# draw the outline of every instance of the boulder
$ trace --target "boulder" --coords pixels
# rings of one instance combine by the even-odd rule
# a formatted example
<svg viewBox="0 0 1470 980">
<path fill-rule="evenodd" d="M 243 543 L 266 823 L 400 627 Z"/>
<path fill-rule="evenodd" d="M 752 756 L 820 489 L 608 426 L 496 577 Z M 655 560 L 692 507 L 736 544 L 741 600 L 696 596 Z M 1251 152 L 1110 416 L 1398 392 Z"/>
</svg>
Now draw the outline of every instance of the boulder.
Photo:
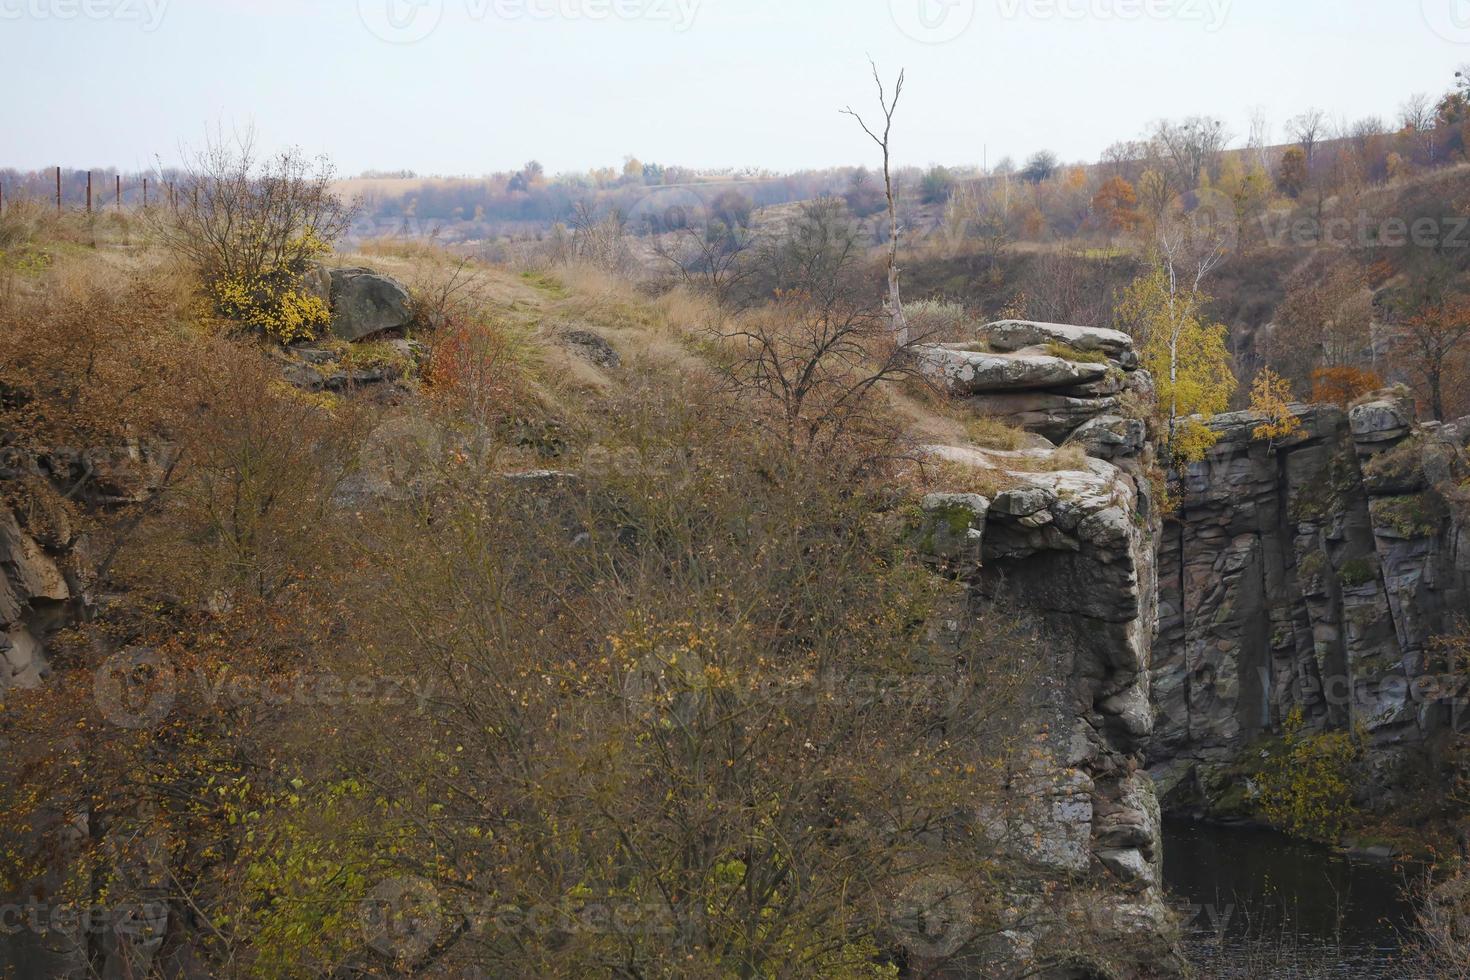
<svg viewBox="0 0 1470 980">
<path fill-rule="evenodd" d="M 1040 353 L 997 354 L 968 349 L 963 345 L 925 345 L 915 348 L 923 370 L 931 376 L 942 381 L 953 391 L 963 394 L 1035 390 L 1079 385 L 1100 380 L 1108 374 L 1108 364 L 1076 362 Z"/>
<path fill-rule="evenodd" d="M 36 600 L 63 602 L 71 597 L 64 575 L 53 560 L 19 525 L 9 508 L 0 506 L 0 626 L 19 620 L 27 605 Z"/>
<path fill-rule="evenodd" d="M 1373 399 L 1353 407 L 1349 414 L 1353 438 L 1361 446 L 1375 447 L 1400 441 L 1412 431 L 1416 423 L 1416 408 L 1412 397 L 1405 391 L 1378 392 Z"/>
<path fill-rule="evenodd" d="M 346 268 L 330 270 L 332 318 L 331 332 L 338 338 L 355 342 L 385 331 L 405 328 L 413 321 L 412 301 L 407 290 L 399 281 L 363 268 Z"/>
<path fill-rule="evenodd" d="M 1111 356 L 1120 355 L 1133 350 L 1133 339 L 1128 334 L 1109 329 L 1084 326 L 1017 320 L 1003 320 L 977 328 L 977 336 L 988 344 L 993 351 L 1014 352 L 1026 348 L 1056 343 L 1067 345 L 1080 351 L 1105 353 Z"/>
<path fill-rule="evenodd" d="M 332 281 L 331 274 L 326 267 L 319 263 L 310 263 L 303 274 L 303 287 L 306 294 L 321 301 L 329 310 L 332 302 Z"/>
<path fill-rule="evenodd" d="M 1145 448 L 1147 441 L 1147 426 L 1143 420 L 1112 415 L 1101 415 L 1086 422 L 1072 434 L 1067 443 L 1080 445 L 1086 454 L 1101 459 L 1110 460 L 1138 456 Z"/>
</svg>

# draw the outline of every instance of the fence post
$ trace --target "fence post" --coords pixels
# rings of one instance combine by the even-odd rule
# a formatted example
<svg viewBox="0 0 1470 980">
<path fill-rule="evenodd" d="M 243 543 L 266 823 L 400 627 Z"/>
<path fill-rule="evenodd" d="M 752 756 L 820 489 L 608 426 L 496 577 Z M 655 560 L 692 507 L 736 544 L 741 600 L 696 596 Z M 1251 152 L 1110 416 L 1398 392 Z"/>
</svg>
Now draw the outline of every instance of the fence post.
<svg viewBox="0 0 1470 980">
<path fill-rule="evenodd" d="M 89 215 L 92 211 L 93 193 L 93 175 L 90 169 L 87 173 L 86 196 L 86 210 Z"/>
<path fill-rule="evenodd" d="M 143 209 L 146 210 L 148 206 L 148 178 L 145 176 L 142 183 L 143 205 Z"/>
<path fill-rule="evenodd" d="M 115 175 L 116 182 L 115 201 L 117 208 L 120 212 L 122 207 L 121 194 L 121 180 L 120 173 Z"/>
<path fill-rule="evenodd" d="M 62 185 L 61 168 L 57 165 L 55 174 L 56 178 L 56 205 L 58 214 L 62 213 Z"/>
</svg>

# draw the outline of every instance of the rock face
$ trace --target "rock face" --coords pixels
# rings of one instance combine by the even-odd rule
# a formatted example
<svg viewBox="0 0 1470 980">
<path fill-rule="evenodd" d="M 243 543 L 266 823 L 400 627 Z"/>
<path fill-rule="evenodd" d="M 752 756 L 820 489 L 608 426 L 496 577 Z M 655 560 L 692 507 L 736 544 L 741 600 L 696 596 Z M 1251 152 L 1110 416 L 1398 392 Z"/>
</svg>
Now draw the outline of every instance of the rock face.
<svg viewBox="0 0 1470 980">
<path fill-rule="evenodd" d="M 1302 431 L 1274 448 L 1252 436 L 1259 419 L 1246 414 L 1221 415 L 1210 423 L 1221 439 L 1203 462 L 1189 469 L 1178 514 L 1166 523 L 1160 551 L 1162 626 L 1153 659 L 1155 732 L 1148 757 L 1171 805 L 1210 807 L 1220 788 L 1211 776 L 1298 708 L 1313 726 L 1366 729 L 1383 785 L 1361 788 L 1381 803 L 1390 795 L 1395 771 L 1448 724 L 1458 695 L 1430 643 L 1470 609 L 1470 542 L 1465 489 L 1470 419 L 1444 426 L 1416 424 L 1412 399 L 1402 392 L 1386 392 L 1346 412 L 1330 407 L 1298 408 Z"/>
<path fill-rule="evenodd" d="M 1097 422 L 1107 429 L 1125 425 L 1129 399 L 1144 400 L 1152 397 L 1152 379 L 1141 369 L 1130 336 L 1116 331 L 1071 325 L 1009 320 L 981 326 L 970 343 L 915 346 L 921 368 L 953 393 L 964 398 L 973 410 L 1062 443 Z M 1091 430 L 1091 445 L 1101 447 L 1111 438 Z M 1125 434 L 1121 443 L 1133 441 Z"/>
<path fill-rule="evenodd" d="M 330 291 L 332 314 L 331 332 L 338 338 L 355 342 L 385 331 L 404 328 L 413 321 L 413 309 L 408 290 L 394 279 L 363 268 L 343 268 L 330 270 Z"/>
<path fill-rule="evenodd" d="M 1001 852 L 1036 876 L 1014 888 L 1016 922 L 984 976 L 1176 976 L 1183 970 L 1171 942 L 1172 917 L 1162 899 L 1160 810 L 1152 781 L 1142 767 L 1143 751 L 1154 731 L 1149 699 L 1158 605 L 1156 550 L 1158 521 L 1145 471 L 1148 451 L 1144 423 L 1079 397 L 1087 406 L 1063 425 L 1055 417 L 1027 427 L 1045 434 L 1063 429 L 1089 454 L 1080 459 L 1045 448 L 1006 452 L 938 445 L 925 451 L 950 465 L 982 472 L 1003 488 L 988 495 L 939 492 L 922 500 L 918 544 L 935 565 L 968 584 L 974 603 L 1002 603 L 1037 614 L 1048 630 L 1042 667 L 1049 693 L 1025 721 L 1033 751 L 1011 778 L 1007 799 L 979 816 L 985 837 Z M 1132 370 L 1131 340 L 1110 331 L 1012 321 L 985 328 L 986 354 L 949 347 L 927 348 L 930 368 L 980 405 L 990 398 L 1018 407 L 1038 392 L 1012 392 L 1017 378 L 1096 377 L 1112 378 L 1121 393 Z M 1108 364 L 1085 359 L 1058 370 L 1037 343 L 1107 353 Z M 1048 965 L 1047 957 L 1076 947 L 1083 936 L 1091 948 L 1068 967 Z"/>
<path fill-rule="evenodd" d="M 0 693 L 11 687 L 31 688 L 39 685 L 47 671 L 42 642 L 47 631 L 59 623 L 63 606 L 71 597 L 71 590 L 58 564 L 33 537 L 24 530 L 9 507 L 0 505 Z"/>
</svg>

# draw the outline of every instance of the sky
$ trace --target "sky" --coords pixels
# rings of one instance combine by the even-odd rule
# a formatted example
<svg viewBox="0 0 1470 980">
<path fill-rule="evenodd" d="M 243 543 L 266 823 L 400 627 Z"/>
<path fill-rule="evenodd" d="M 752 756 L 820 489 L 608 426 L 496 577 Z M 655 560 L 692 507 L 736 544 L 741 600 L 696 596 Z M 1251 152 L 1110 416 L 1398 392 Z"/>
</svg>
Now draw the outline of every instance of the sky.
<svg viewBox="0 0 1470 980">
<path fill-rule="evenodd" d="M 1470 0 L 0 0 L 0 60 L 13 82 L 0 107 L 0 166 L 148 168 L 202 144 L 212 130 L 253 128 L 260 146 L 328 154 L 344 176 L 370 169 L 411 169 L 422 174 L 473 175 L 513 169 L 534 157 L 553 173 L 620 164 L 624 158 L 702 168 L 753 167 L 782 170 L 875 163 L 875 149 L 840 109 L 877 110 L 869 56 L 889 79 L 904 67 L 909 75 L 894 127 L 895 154 L 900 164 L 978 165 L 1049 148 L 1068 161 L 1093 161 L 1109 143 L 1140 136 L 1154 120 L 1201 113 L 1218 118 L 1243 143 L 1254 108 L 1262 108 L 1282 139 L 1288 118 L 1312 106 L 1349 121 L 1374 114 L 1391 121 L 1405 96 L 1446 91 L 1470 55 Z"/>
</svg>

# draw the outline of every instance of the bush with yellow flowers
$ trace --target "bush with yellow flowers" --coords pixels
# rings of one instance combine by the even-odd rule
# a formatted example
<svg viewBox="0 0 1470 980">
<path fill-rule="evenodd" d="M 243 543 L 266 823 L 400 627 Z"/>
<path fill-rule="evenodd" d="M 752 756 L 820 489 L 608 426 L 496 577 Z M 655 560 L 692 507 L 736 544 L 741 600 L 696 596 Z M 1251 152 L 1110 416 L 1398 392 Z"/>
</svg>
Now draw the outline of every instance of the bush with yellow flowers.
<svg viewBox="0 0 1470 980">
<path fill-rule="evenodd" d="M 207 291 L 219 315 L 252 328 L 283 344 L 311 338 L 330 323 L 331 312 L 325 301 L 307 291 L 303 271 L 308 259 L 330 252 L 330 246 L 308 228 L 288 245 L 288 253 L 298 257 L 288 263 L 278 264 L 257 274 L 245 272 L 223 272 L 207 280 Z"/>
</svg>

